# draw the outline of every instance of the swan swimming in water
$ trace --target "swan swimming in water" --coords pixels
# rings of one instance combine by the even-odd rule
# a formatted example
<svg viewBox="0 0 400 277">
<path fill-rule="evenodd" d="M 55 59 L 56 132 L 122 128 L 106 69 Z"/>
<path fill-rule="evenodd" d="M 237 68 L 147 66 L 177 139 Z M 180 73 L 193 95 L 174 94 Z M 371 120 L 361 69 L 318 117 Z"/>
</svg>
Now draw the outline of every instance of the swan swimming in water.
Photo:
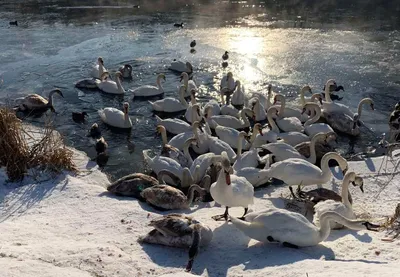
<svg viewBox="0 0 400 277">
<path fill-rule="evenodd" d="M 129 91 L 131 94 L 132 92 L 133 97 L 151 97 L 160 95 L 164 93 L 164 91 L 161 85 L 161 80 L 167 81 L 165 75 L 161 73 L 157 77 L 157 81 L 156 79 L 157 88 L 156 86 L 148 85 L 144 85 Z"/>
<path fill-rule="evenodd" d="M 378 231 L 379 225 L 373 224 L 366 220 L 350 220 L 335 212 L 326 212 L 320 216 L 321 227 L 318 227 L 313 224 L 304 216 L 296 212 L 292 212 L 284 209 L 271 208 L 262 211 L 249 213 L 245 217 L 244 221 L 231 216 L 230 218 L 233 225 L 249 237 L 262 242 L 277 242 L 281 243 L 285 246 L 293 248 L 312 246 L 316 245 L 328 238 L 331 230 L 329 223 L 333 221 L 344 225 L 351 229 L 358 230 L 363 230 Z"/>
<path fill-rule="evenodd" d="M 185 62 L 179 61 L 173 60 L 175 61 L 172 61 L 170 66 L 169 69 L 173 71 L 180 72 L 180 73 L 185 72 L 188 74 L 192 74 L 193 72 L 193 67 L 190 62 Z"/>
<path fill-rule="evenodd" d="M 155 101 L 155 102 L 148 101 L 151 105 L 153 110 L 158 112 L 173 113 L 183 111 L 187 109 L 189 105 L 186 101 L 184 97 L 186 89 L 184 85 L 182 85 L 179 90 L 179 100 L 173 97 L 167 97 L 163 99 Z"/>
<path fill-rule="evenodd" d="M 132 128 L 132 123 L 130 118 L 128 114 L 129 108 L 129 104 L 128 102 L 124 102 L 123 107 L 123 111 L 121 111 L 115 108 L 109 107 L 102 109 L 98 111 L 99 115 L 104 123 L 117 128 L 127 129 Z"/>
<path fill-rule="evenodd" d="M 106 68 L 104 66 L 104 62 L 102 57 L 98 57 L 97 63 L 92 69 L 91 76 L 94 78 L 101 78 L 102 74 L 105 72 L 107 72 Z"/>
<path fill-rule="evenodd" d="M 121 72 L 117 71 L 115 74 L 116 80 L 114 81 L 108 79 L 109 74 L 108 72 L 104 72 L 101 77 L 100 79 L 96 79 L 95 81 L 97 85 L 98 88 L 102 91 L 106 93 L 113 94 L 121 94 L 119 95 L 125 94 L 125 90 L 122 86 L 121 82 L 122 74 Z"/>
<path fill-rule="evenodd" d="M 37 110 L 45 110 L 49 109 L 54 112 L 55 112 L 55 110 L 53 106 L 53 98 L 54 94 L 57 94 L 64 98 L 64 97 L 60 89 L 52 89 L 54 90 L 50 91 L 48 100 L 41 96 L 37 94 L 30 94 L 24 97 L 19 98 L 15 99 L 17 105 L 14 109 L 22 111 Z"/>
</svg>

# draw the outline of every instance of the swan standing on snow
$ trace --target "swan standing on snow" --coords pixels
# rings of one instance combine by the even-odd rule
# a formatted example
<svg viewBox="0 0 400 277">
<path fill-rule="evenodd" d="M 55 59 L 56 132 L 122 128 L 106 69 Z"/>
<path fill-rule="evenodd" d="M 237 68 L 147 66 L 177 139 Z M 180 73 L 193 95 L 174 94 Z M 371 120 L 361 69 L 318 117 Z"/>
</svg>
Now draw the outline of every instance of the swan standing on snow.
<svg viewBox="0 0 400 277">
<path fill-rule="evenodd" d="M 226 207 L 225 213 L 222 215 L 213 216 L 212 218 L 217 221 L 223 219 L 228 220 L 228 209 L 231 207 L 243 207 L 245 210 L 243 217 L 245 216 L 248 210 L 248 206 L 253 204 L 254 198 L 254 187 L 245 178 L 236 176 L 231 174 L 232 170 L 229 159 L 224 155 L 227 153 L 224 153 L 221 163 L 222 163 L 222 168 L 219 174 L 217 181 L 211 185 L 210 190 L 211 195 L 216 202 Z"/>
<path fill-rule="evenodd" d="M 186 89 L 184 97 L 189 97 L 191 95 L 191 91 L 193 90 L 197 91 L 198 89 L 196 84 L 193 80 L 189 80 L 189 77 L 187 73 L 186 72 L 182 72 L 184 73 L 181 73 L 180 81 L 181 83 L 183 79 L 183 85 L 184 85 Z"/>
<path fill-rule="evenodd" d="M 132 78 L 132 66 L 130 64 L 126 64 L 122 66 L 119 69 L 119 70 L 122 74 L 123 79 L 124 78 L 128 78 L 126 79 Z"/>
<path fill-rule="evenodd" d="M 170 66 L 169 69 L 173 71 L 180 72 L 180 73 L 185 72 L 188 74 L 194 73 L 193 72 L 193 67 L 190 62 L 185 62 L 179 61 L 173 60 L 175 61 L 172 61 Z"/>
<path fill-rule="evenodd" d="M 186 267 L 186 271 L 191 271 L 197 253 L 200 246 L 205 247 L 211 242 L 213 235 L 212 230 L 207 226 L 196 220 L 190 216 L 179 214 L 169 214 L 154 219 L 150 222 L 149 226 L 153 227 L 154 229 L 144 236 L 138 237 L 138 242 L 142 243 L 157 244 L 174 247 L 185 248 L 189 248 L 189 259 Z"/>
<path fill-rule="evenodd" d="M 97 64 L 92 69 L 91 76 L 94 78 L 101 78 L 102 74 L 107 71 L 105 67 L 104 66 L 104 62 L 102 58 L 103 57 L 98 57 Z"/>
<path fill-rule="evenodd" d="M 161 73 L 157 77 L 157 81 L 156 79 L 157 88 L 156 86 L 148 85 L 144 85 L 129 91 L 130 92 L 133 94 L 133 97 L 151 97 L 160 95 L 164 93 L 164 91 L 161 85 L 161 80 L 167 81 L 165 75 Z"/>
<path fill-rule="evenodd" d="M 284 209 L 271 208 L 262 211 L 249 213 L 245 218 L 245 221 L 230 217 L 232 223 L 240 230 L 249 237 L 262 242 L 279 242 L 288 247 L 294 248 L 312 246 L 316 245 L 327 239 L 331 231 L 329 223 L 333 221 L 344 225 L 351 229 L 358 230 L 365 230 L 376 231 L 380 226 L 371 223 L 365 220 L 350 220 L 334 212 L 327 212 L 321 215 L 320 220 L 322 227 L 318 228 L 302 215 L 298 213 L 289 211 Z"/>
<path fill-rule="evenodd" d="M 245 95 L 244 88 L 239 80 L 238 80 L 235 82 L 235 86 L 236 88 L 231 97 L 231 104 L 235 106 L 240 106 L 244 105 L 245 99 Z"/>
<path fill-rule="evenodd" d="M 233 77 L 233 73 L 232 72 L 228 72 L 227 75 L 222 78 L 220 84 L 220 90 L 225 89 L 223 88 L 228 88 L 228 90 L 233 92 L 233 89 L 234 91 L 236 85 Z"/>
<path fill-rule="evenodd" d="M 121 83 L 122 73 L 118 71 L 115 74 L 116 79 L 115 81 L 108 79 L 109 74 L 108 72 L 104 72 L 101 77 L 100 79 L 96 79 L 95 82 L 100 90 L 106 93 L 113 94 L 125 94 L 125 91 Z"/>
<path fill-rule="evenodd" d="M 108 191 L 117 195 L 124 196 L 134 197 L 139 199 L 141 198 L 140 193 L 145 189 L 159 184 L 158 180 L 153 177 L 146 175 L 142 173 L 132 173 L 134 174 L 127 175 L 117 180 L 110 184 L 107 188 Z"/>
<path fill-rule="evenodd" d="M 123 106 L 123 111 L 121 111 L 115 108 L 109 107 L 99 110 L 98 113 L 104 123 L 114 127 L 126 129 L 132 128 L 132 123 L 130 118 L 128 114 L 129 108 L 129 103 L 124 101 Z"/>
<path fill-rule="evenodd" d="M 175 98 L 171 97 L 168 97 L 154 102 L 148 101 L 151 105 L 153 110 L 159 112 L 171 113 L 178 112 L 186 110 L 189 106 L 184 97 L 185 91 L 186 89 L 184 85 L 182 85 L 179 90 L 179 100 Z"/>
<path fill-rule="evenodd" d="M 309 162 L 303 159 L 295 158 L 288 159 L 272 164 L 270 168 L 266 170 L 265 174 L 270 178 L 278 179 L 284 182 L 291 187 L 292 186 L 298 186 L 321 185 L 328 182 L 331 178 L 332 174 L 328 164 L 329 160 L 333 159 L 337 161 L 344 175 L 348 169 L 348 165 L 347 161 L 336 152 L 329 152 L 322 157 L 321 164 L 321 169 Z"/>
<path fill-rule="evenodd" d="M 18 110 L 22 111 L 35 110 L 44 110 L 51 109 L 51 111 L 55 112 L 55 110 L 53 106 L 53 98 L 54 94 L 57 94 L 64 98 L 64 97 L 60 89 L 55 89 L 51 91 L 50 91 L 49 95 L 48 100 L 41 96 L 37 94 L 30 94 L 26 96 L 21 98 L 18 98 L 14 101 L 16 101 L 17 105 L 15 109 Z"/>
<path fill-rule="evenodd" d="M 349 196 L 348 189 L 350 182 L 355 186 L 359 186 L 361 191 L 363 192 L 363 180 L 361 177 L 357 176 L 355 172 L 348 171 L 345 176 L 343 180 L 341 194 L 342 202 L 339 202 L 332 200 L 321 201 L 314 206 L 314 210 L 315 212 L 313 221 L 316 226 L 320 226 L 319 223 L 319 219 L 322 214 L 326 212 L 331 211 L 335 212 L 349 219 L 357 219 L 352 208 L 352 205 L 349 200 Z M 331 222 L 330 225 L 331 229 L 338 229 L 343 228 L 343 225 L 339 224 L 335 222 Z"/>
</svg>

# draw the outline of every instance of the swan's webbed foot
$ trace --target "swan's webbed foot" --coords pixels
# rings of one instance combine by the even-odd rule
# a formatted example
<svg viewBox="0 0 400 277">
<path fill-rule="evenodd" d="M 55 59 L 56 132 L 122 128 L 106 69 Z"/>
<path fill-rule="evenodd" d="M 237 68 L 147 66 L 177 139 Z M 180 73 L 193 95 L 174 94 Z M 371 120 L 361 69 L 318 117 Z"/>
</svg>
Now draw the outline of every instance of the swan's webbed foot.
<svg viewBox="0 0 400 277">
<path fill-rule="evenodd" d="M 225 219 L 225 221 L 228 221 L 228 214 L 229 216 L 228 211 L 229 207 L 226 207 L 225 213 L 221 215 L 217 215 L 212 217 L 212 219 L 214 219 L 216 221 L 222 221 L 220 220 Z"/>
<path fill-rule="evenodd" d="M 283 244 L 282 245 L 286 247 L 291 248 L 298 249 L 299 247 L 298 246 L 287 242 L 283 242 Z"/>
</svg>

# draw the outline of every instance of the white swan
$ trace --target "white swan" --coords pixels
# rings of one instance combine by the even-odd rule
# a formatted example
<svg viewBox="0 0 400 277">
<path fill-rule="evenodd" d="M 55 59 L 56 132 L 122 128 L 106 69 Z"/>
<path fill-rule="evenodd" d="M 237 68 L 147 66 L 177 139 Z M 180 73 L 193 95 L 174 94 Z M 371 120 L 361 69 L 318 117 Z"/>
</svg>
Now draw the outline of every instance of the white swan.
<svg viewBox="0 0 400 277">
<path fill-rule="evenodd" d="M 243 216 L 245 216 L 248 210 L 248 206 L 253 204 L 254 198 L 254 187 L 245 178 L 231 175 L 232 169 L 229 160 L 224 154 L 221 162 L 222 168 L 220 171 L 217 181 L 211 185 L 210 190 L 211 195 L 216 202 L 226 207 L 225 213 L 222 215 L 213 216 L 212 218 L 216 220 L 224 219 L 227 220 L 228 218 L 228 209 L 231 207 L 243 207 L 245 211 Z"/>
<path fill-rule="evenodd" d="M 279 94 L 275 96 L 275 100 L 274 104 L 277 100 L 281 101 L 281 104 L 278 115 L 278 118 L 275 119 L 276 123 L 279 127 L 279 128 L 285 132 L 289 132 L 293 131 L 300 132 L 304 132 L 304 128 L 300 119 L 298 119 L 301 117 L 301 112 L 293 109 L 285 108 L 285 98 L 281 95 Z M 299 117 L 296 116 L 297 111 L 300 115 Z"/>
<path fill-rule="evenodd" d="M 165 75 L 161 73 L 157 77 L 157 81 L 156 79 L 157 88 L 156 86 L 148 85 L 144 85 L 129 91 L 133 95 L 133 99 L 135 97 L 150 97 L 160 95 L 164 93 L 164 91 L 161 85 L 161 82 L 162 78 L 165 82 L 166 78 Z"/>
<path fill-rule="evenodd" d="M 48 100 L 41 96 L 37 94 L 30 94 L 24 97 L 19 98 L 15 99 L 16 105 L 17 103 L 16 109 L 17 109 L 22 111 L 40 109 L 38 110 L 50 109 L 54 112 L 55 111 L 53 105 L 53 98 L 54 94 L 57 94 L 64 98 L 64 97 L 60 89 L 55 89 L 51 91 L 50 91 L 49 95 Z"/>
<path fill-rule="evenodd" d="M 306 85 L 307 86 L 302 87 L 302 90 L 301 88 L 299 95 L 300 93 L 300 100 L 299 98 L 300 104 L 300 106 L 303 107 L 306 103 L 307 102 L 313 102 L 313 101 L 308 99 L 306 100 L 304 95 L 307 91 L 308 92 L 312 94 L 312 91 L 310 86 Z"/>
<path fill-rule="evenodd" d="M 226 96 L 226 100 L 225 102 L 224 97 L 227 91 L 227 88 L 225 88 L 220 91 L 221 101 L 220 111 L 217 113 L 214 112 L 218 112 L 213 110 L 213 115 L 220 115 L 218 114 L 224 115 L 228 115 L 233 116 L 238 118 L 239 116 L 239 110 L 234 107 L 234 106 L 230 104 L 228 99 L 229 99 L 228 95 Z"/>
<path fill-rule="evenodd" d="M 305 128 L 304 131 L 311 139 L 317 134 L 322 132 L 325 133 L 334 133 L 334 130 L 328 124 L 324 123 L 316 123 L 314 122 L 318 121 L 321 115 L 321 109 L 318 104 L 310 102 L 304 105 L 303 112 L 307 110 L 314 112 L 314 116 L 305 122 L 304 125 Z"/>
<path fill-rule="evenodd" d="M 166 129 L 163 125 L 157 125 L 156 129 L 157 133 L 161 133 L 162 140 L 164 145 L 167 144 L 172 146 L 175 147 L 181 151 L 183 151 L 184 143 L 185 145 L 186 140 L 194 136 L 199 140 L 197 130 L 199 128 L 200 124 L 199 122 L 194 122 L 192 125 L 192 130 L 190 131 L 181 133 L 175 136 L 168 142 L 167 138 Z"/>
<path fill-rule="evenodd" d="M 220 90 L 227 88 L 231 91 L 233 91 L 235 88 L 235 81 L 233 77 L 233 73 L 232 72 L 228 72 L 226 76 L 223 76 L 220 83 Z"/>
<path fill-rule="evenodd" d="M 206 116 L 206 112 L 209 108 L 211 111 L 212 115 L 220 115 L 221 111 L 220 105 L 219 104 L 216 100 L 212 99 L 203 106 L 202 110 L 202 114 L 205 116 Z"/>
<path fill-rule="evenodd" d="M 97 62 L 97 63 L 92 69 L 91 76 L 94 78 L 101 78 L 102 74 L 107 71 L 105 67 L 104 66 L 104 62 L 102 58 L 103 57 L 98 57 Z"/>
<path fill-rule="evenodd" d="M 119 110 L 115 108 L 109 107 L 99 110 L 98 113 L 104 123 L 114 127 L 126 129 L 132 128 L 132 123 L 130 118 L 128 114 L 129 108 L 129 103 L 124 101 L 123 106 L 123 111 Z"/>
<path fill-rule="evenodd" d="M 240 135 L 241 132 L 233 128 L 224 126 L 217 125 L 215 128 L 215 132 L 218 138 L 227 143 L 233 148 L 237 149 L 238 143 L 238 139 Z M 247 150 L 250 148 L 252 139 L 254 139 L 257 134 L 258 133 L 254 133 L 253 138 L 248 142 L 243 140 L 241 148 Z"/>
<path fill-rule="evenodd" d="M 106 93 L 113 94 L 125 94 L 125 90 L 122 86 L 121 82 L 122 74 L 121 72 L 117 71 L 115 74 L 115 78 L 116 80 L 114 81 L 108 78 L 109 74 L 108 72 L 104 72 L 100 78 L 101 79 L 96 79 L 95 82 L 98 88 L 102 91 Z"/>
<path fill-rule="evenodd" d="M 179 100 L 175 98 L 171 97 L 168 97 L 154 102 L 148 101 L 151 105 L 153 110 L 159 112 L 171 113 L 178 112 L 186 110 L 189 106 L 184 97 L 185 91 L 186 89 L 184 85 L 182 85 L 179 90 Z"/>
<path fill-rule="evenodd" d="M 183 72 L 187 72 L 185 73 L 191 74 L 193 71 L 193 67 L 190 62 L 185 62 L 179 61 L 173 60 L 175 61 L 172 61 L 170 66 L 169 69 L 174 71 L 182 73 Z"/>
<path fill-rule="evenodd" d="M 263 121 L 265 120 L 267 116 L 265 111 L 265 107 L 260 103 L 260 99 L 258 98 L 256 98 L 253 102 L 253 107 L 252 109 L 254 113 L 255 120 L 256 122 Z"/>
<path fill-rule="evenodd" d="M 186 120 L 190 123 L 197 121 L 201 121 L 203 117 L 202 117 L 201 113 L 201 109 L 199 104 L 190 104 L 187 109 L 185 113 L 185 116 Z"/>
<path fill-rule="evenodd" d="M 183 152 L 175 147 L 172 146 L 166 143 L 163 137 L 163 141 L 162 148 L 160 155 L 162 156 L 171 158 L 178 162 L 182 167 L 190 167 L 192 164 L 192 160 L 189 153 L 189 158 L 188 159 L 187 152 L 188 154 L 188 149 L 192 144 L 196 144 L 197 142 L 196 138 L 194 137 L 193 137 L 186 140 L 183 147 Z"/>
<path fill-rule="evenodd" d="M 330 229 L 329 222 L 338 222 L 346 226 L 351 229 L 358 230 L 367 230 L 376 231 L 380 226 L 371 223 L 365 220 L 350 220 L 334 212 L 329 212 L 322 214 L 320 218 L 321 225 L 320 229 L 309 221 L 302 215 L 298 213 L 289 211 L 284 209 L 271 208 L 262 211 L 249 213 L 246 217 L 244 221 L 230 216 L 231 222 L 240 230 L 249 237 L 262 242 L 280 242 L 285 246 L 294 248 L 312 246 L 316 245 L 327 239 L 330 233 Z"/>
<path fill-rule="evenodd" d="M 185 97 L 189 97 L 191 95 L 191 91 L 193 90 L 197 91 L 198 89 L 197 85 L 196 84 L 193 80 L 189 80 L 189 77 L 187 73 L 186 72 L 182 72 L 184 73 L 181 73 L 180 81 L 181 83 L 183 79 L 183 83 L 186 88 L 185 95 Z"/>
<path fill-rule="evenodd" d="M 236 129 L 242 129 L 250 126 L 250 124 L 249 119 L 246 117 L 249 116 L 253 117 L 253 112 L 251 109 L 245 108 L 240 111 L 241 119 L 236 118 L 236 117 L 225 115 L 213 115 L 211 111 L 211 108 L 206 108 L 205 113 L 206 120 L 211 128 L 215 129 L 216 126 L 219 125 L 230 127 Z"/>
<path fill-rule="evenodd" d="M 266 150 L 273 155 L 275 161 L 282 161 L 293 158 L 303 159 L 307 161 L 312 164 L 315 164 L 317 160 L 317 156 L 315 146 L 318 141 L 324 140 L 326 141 L 328 137 L 326 133 L 318 133 L 311 139 L 310 150 L 310 156 L 307 158 L 302 155 L 292 146 L 286 143 L 282 142 L 270 143 L 261 147 Z"/>
<path fill-rule="evenodd" d="M 208 168 L 213 164 L 221 161 L 223 156 L 219 155 L 215 155 L 214 153 L 208 153 L 200 155 L 194 160 L 192 160 L 190 155 L 186 150 L 185 154 L 187 158 L 191 160 L 190 172 L 193 177 L 193 183 L 199 183 L 205 175 Z"/>
<path fill-rule="evenodd" d="M 244 88 L 239 80 L 236 80 L 235 85 L 236 88 L 231 97 L 231 104 L 237 106 L 241 106 L 245 104 L 245 93 Z"/>
<path fill-rule="evenodd" d="M 156 115 L 155 116 L 157 121 L 157 125 L 163 125 L 168 132 L 175 135 L 182 133 L 188 132 L 192 130 L 192 127 L 186 122 L 180 119 L 172 118 L 170 118 L 162 119 Z"/>
<path fill-rule="evenodd" d="M 234 173 L 239 170 L 243 168 L 249 167 L 253 168 L 257 167 L 260 161 L 260 158 L 258 154 L 258 149 L 255 148 L 251 150 L 244 153 L 242 153 L 242 143 L 246 135 L 246 133 L 244 132 L 240 132 L 237 143 L 237 149 L 236 158 L 234 163 L 232 167 L 234 172 Z"/>
<path fill-rule="evenodd" d="M 296 186 L 321 185 L 328 182 L 331 178 L 332 174 L 328 164 L 329 160 L 333 159 L 337 161 L 340 167 L 344 174 L 345 174 L 348 168 L 347 161 L 336 152 L 330 152 L 325 154 L 321 160 L 321 169 L 309 162 L 303 159 L 295 158 L 288 159 L 272 164 L 270 168 L 266 170 L 266 174 L 271 178 L 279 179 L 284 182 L 290 186 Z"/>
<path fill-rule="evenodd" d="M 308 119 L 301 113 L 301 110 L 294 109 L 286 106 L 286 99 L 284 95 L 280 94 L 276 94 L 274 98 L 274 102 L 273 105 L 274 105 L 278 102 L 280 102 L 280 106 L 279 115 L 280 118 L 288 118 L 293 117 L 297 118 L 303 122 Z"/>
<path fill-rule="evenodd" d="M 272 86 L 270 83 L 267 88 L 268 89 L 267 96 L 260 92 L 257 92 L 253 93 L 249 102 L 250 103 L 252 103 L 257 97 L 260 101 L 260 102 L 265 109 L 266 112 L 272 104 L 271 99 L 273 95 L 272 90 Z"/>
<path fill-rule="evenodd" d="M 225 151 L 231 163 L 232 162 L 233 163 L 237 157 L 236 153 L 235 152 L 230 145 L 222 140 L 219 139 L 219 138 L 208 135 L 208 139 L 207 142 L 209 150 L 209 152 L 219 155 Z"/>
<path fill-rule="evenodd" d="M 360 188 L 363 192 L 363 180 L 361 177 L 357 176 L 355 172 L 348 171 L 345 176 L 343 180 L 341 193 L 342 201 L 343 202 L 339 202 L 332 200 L 321 201 L 314 206 L 314 210 L 315 212 L 313 221 L 316 226 L 320 226 L 319 223 L 319 219 L 322 214 L 326 212 L 331 211 L 335 212 L 349 219 L 357 219 L 352 208 L 352 205 L 349 200 L 348 193 L 348 188 L 351 181 L 353 185 L 361 187 Z M 338 229 L 343 228 L 343 225 L 339 224 L 335 222 L 331 222 L 330 225 L 331 229 Z"/>
<path fill-rule="evenodd" d="M 268 110 L 267 114 L 267 118 L 268 122 L 271 127 L 272 131 L 276 133 L 278 138 L 282 139 L 287 143 L 292 146 L 298 145 L 300 143 L 310 141 L 310 138 L 305 134 L 298 132 L 280 132 L 280 130 L 275 122 L 274 118 L 273 120 L 273 115 L 277 116 L 279 111 L 279 109 L 278 111 L 279 106 L 271 106 Z M 269 132 L 268 130 L 265 131 Z M 263 131 L 264 133 L 264 128 Z"/>
</svg>

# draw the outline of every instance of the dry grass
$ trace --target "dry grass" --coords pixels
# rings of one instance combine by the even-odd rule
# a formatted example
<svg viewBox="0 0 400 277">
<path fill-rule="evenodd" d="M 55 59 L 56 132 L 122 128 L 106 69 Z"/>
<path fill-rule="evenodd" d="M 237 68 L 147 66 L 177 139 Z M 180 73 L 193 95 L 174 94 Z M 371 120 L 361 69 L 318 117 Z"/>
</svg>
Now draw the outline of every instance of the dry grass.
<svg viewBox="0 0 400 277">
<path fill-rule="evenodd" d="M 29 169 L 34 168 L 41 168 L 39 169 L 58 173 L 64 170 L 77 171 L 73 161 L 73 152 L 66 147 L 61 136 L 53 128 L 51 122 L 47 123 L 41 136 L 31 136 L 29 131 L 23 125 L 21 120 L 17 118 L 13 110 L 8 108 L 0 108 L 0 166 L 5 166 L 7 171 L 8 178 L 12 181 L 19 181 L 23 179 Z"/>
</svg>

